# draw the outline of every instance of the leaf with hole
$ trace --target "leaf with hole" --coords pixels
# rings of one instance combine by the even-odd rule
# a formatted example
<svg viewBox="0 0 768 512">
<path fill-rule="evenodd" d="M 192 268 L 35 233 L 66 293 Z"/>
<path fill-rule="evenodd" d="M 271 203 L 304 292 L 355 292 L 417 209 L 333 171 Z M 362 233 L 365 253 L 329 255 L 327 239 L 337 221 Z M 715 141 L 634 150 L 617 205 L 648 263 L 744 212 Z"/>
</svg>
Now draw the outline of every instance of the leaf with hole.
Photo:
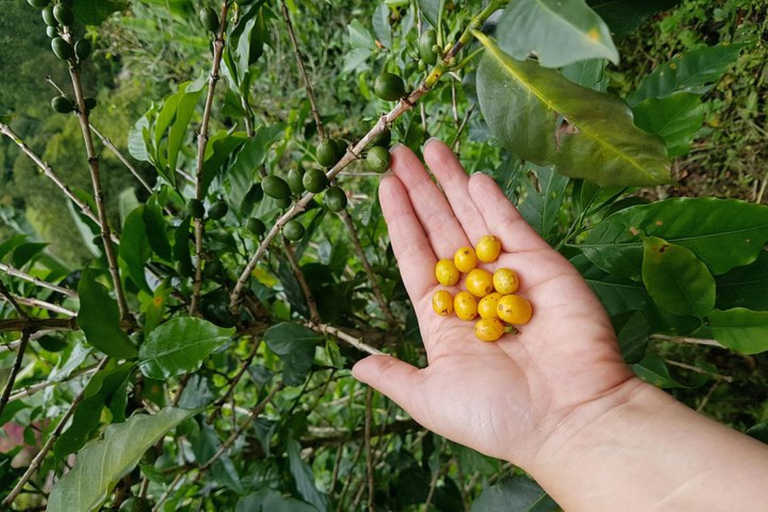
<svg viewBox="0 0 768 512">
<path fill-rule="evenodd" d="M 609 95 L 578 86 L 554 70 L 546 69 L 531 61 L 517 61 L 506 55 L 488 37 L 476 33 L 486 50 L 478 70 L 477 91 L 482 113 L 492 133 L 502 146 L 519 157 L 540 165 L 554 164 L 558 172 L 569 177 L 587 179 L 603 186 L 655 185 L 669 182 L 669 160 L 662 140 L 635 127 L 630 110 L 622 101 Z"/>
</svg>

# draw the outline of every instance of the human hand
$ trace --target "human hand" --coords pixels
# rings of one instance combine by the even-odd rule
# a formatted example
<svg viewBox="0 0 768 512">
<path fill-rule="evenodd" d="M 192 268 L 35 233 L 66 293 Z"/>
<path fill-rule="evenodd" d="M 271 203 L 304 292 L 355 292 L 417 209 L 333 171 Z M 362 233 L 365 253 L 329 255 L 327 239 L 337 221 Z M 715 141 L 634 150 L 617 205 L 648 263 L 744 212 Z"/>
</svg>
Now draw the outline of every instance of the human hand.
<svg viewBox="0 0 768 512">
<path fill-rule="evenodd" d="M 402 146 L 392 150 L 392 171 L 381 180 L 379 195 L 391 240 L 407 291 L 416 311 L 429 365 L 421 370 L 389 356 L 371 356 L 355 364 L 354 376 L 391 398 L 423 426 L 447 438 L 482 452 L 528 468 L 542 443 L 587 404 L 602 400 L 637 382 L 621 357 L 611 323 L 602 307 L 578 272 L 530 227 L 490 177 L 480 174 L 468 177 L 455 156 L 444 143 L 433 140 L 428 142 L 424 151 L 427 164 L 445 192 L 444 196 L 413 152 Z M 502 240 L 502 253 L 496 263 L 480 265 L 490 271 L 507 266 L 520 276 L 519 294 L 531 301 L 534 313 L 530 323 L 519 327 L 519 334 L 507 334 L 494 343 L 478 341 L 473 332 L 474 323 L 436 315 L 430 306 L 434 292 L 441 288 L 433 273 L 438 258 L 452 258 L 455 251 L 462 246 L 475 246 L 480 237 L 492 233 Z M 455 295 L 463 281 L 449 290 Z"/>
</svg>

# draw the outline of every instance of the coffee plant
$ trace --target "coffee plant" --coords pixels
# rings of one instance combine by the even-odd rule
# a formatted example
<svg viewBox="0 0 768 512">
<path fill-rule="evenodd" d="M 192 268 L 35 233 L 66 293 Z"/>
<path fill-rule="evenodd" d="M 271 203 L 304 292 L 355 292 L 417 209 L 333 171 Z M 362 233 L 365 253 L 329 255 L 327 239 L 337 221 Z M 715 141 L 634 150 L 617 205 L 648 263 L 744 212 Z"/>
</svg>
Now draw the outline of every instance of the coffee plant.
<svg viewBox="0 0 768 512">
<path fill-rule="evenodd" d="M 76 116 L 83 139 L 82 157 L 71 166 L 88 166 L 92 191 L 67 185 L 67 169 L 53 168 L 11 128 L 23 113 L 3 112 L 0 130 L 65 196 L 90 261 L 84 268 L 70 268 L 25 229 L 0 242 L 0 365 L 4 370 L 0 417 L 7 439 L 0 454 L 0 494 L 4 509 L 64 511 L 226 510 L 247 511 L 407 510 L 558 510 L 557 505 L 522 471 L 425 431 L 389 400 L 358 383 L 350 374 L 351 365 L 368 354 L 390 354 L 417 365 L 426 365 L 416 317 L 404 291 L 376 196 L 377 180 L 390 166 L 389 147 L 398 142 L 417 152 L 431 136 L 445 140 L 471 172 L 490 173 L 543 238 L 572 261 L 611 315 L 624 357 L 639 376 L 665 389 L 683 386 L 653 347 L 666 342 L 712 345 L 748 356 L 768 351 L 768 208 L 759 204 L 709 197 L 652 200 L 654 188 L 674 181 L 674 159 L 686 155 L 701 132 L 708 94 L 751 42 L 731 41 L 676 54 L 654 69 L 625 98 L 608 91 L 610 67 L 621 59 L 615 43 L 675 1 L 527 0 L 389 0 L 374 3 L 372 17 L 354 17 L 334 70 L 347 83 L 344 102 L 361 104 L 359 119 L 345 121 L 324 112 L 324 86 L 301 33 L 307 18 L 337 3 L 255 0 L 175 2 L 104 0 L 27 0 L 41 16 L 60 70 L 41 70 L 68 80 L 49 78 L 52 115 Z M 117 146 L 99 131 L 99 121 L 110 115 L 87 90 L 92 60 L 105 58 L 98 34 L 105 21 L 142 26 L 142 16 L 166 10 L 168 16 L 208 47 L 207 59 L 194 59 L 195 72 L 147 110 Z M 294 62 L 277 70 L 282 81 L 305 91 L 300 101 L 277 110 L 260 106 L 269 101 L 259 84 L 280 53 Z M 100 164 L 105 153 L 117 157 L 136 184 L 119 195 L 120 219 L 109 218 Z M 765 436 L 765 423 L 751 431 Z"/>
</svg>

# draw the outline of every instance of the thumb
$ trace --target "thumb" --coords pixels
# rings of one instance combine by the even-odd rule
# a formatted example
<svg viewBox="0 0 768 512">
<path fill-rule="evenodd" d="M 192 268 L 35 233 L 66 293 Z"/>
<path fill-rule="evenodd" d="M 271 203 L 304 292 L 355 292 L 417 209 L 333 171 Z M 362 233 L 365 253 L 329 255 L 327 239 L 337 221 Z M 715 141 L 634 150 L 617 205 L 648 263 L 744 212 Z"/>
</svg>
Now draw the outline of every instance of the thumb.
<svg viewBox="0 0 768 512">
<path fill-rule="evenodd" d="M 419 393 L 414 393 L 414 387 L 420 385 L 422 376 L 417 368 L 392 356 L 380 355 L 372 355 L 356 363 L 352 370 L 353 377 L 371 386 L 395 402 L 413 416 L 413 407 L 412 398 Z"/>
</svg>

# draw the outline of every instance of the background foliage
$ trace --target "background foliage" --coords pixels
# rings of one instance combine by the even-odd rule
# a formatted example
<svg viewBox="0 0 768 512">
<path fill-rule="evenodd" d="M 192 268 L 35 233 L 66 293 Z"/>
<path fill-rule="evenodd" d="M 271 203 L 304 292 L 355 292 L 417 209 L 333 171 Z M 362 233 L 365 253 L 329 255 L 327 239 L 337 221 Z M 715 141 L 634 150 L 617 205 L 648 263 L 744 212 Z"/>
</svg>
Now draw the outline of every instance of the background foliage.
<svg viewBox="0 0 768 512">
<path fill-rule="evenodd" d="M 182 175 L 176 175 L 179 197 L 167 185 L 162 161 L 173 152 L 179 169 L 194 175 L 205 84 L 210 69 L 211 37 L 201 26 L 196 12 L 214 1 L 138 0 L 100 24 L 75 27 L 96 46 L 83 68 L 84 88 L 100 102 L 91 119 L 155 189 L 151 198 L 110 150 L 98 145 L 109 223 L 121 234 L 120 268 L 133 311 L 140 311 L 141 329 L 123 332 L 99 240 L 60 192 L 6 136 L 0 140 L 0 262 L 79 293 L 79 301 L 3 274 L 2 281 L 15 295 L 43 299 L 78 312 L 79 331 L 55 332 L 31 341 L 10 401 L 0 413 L 0 489 L 10 492 L 80 392 L 83 400 L 14 507 L 22 509 L 48 502 L 51 510 L 86 510 L 93 503 L 115 506 L 141 488 L 166 510 L 359 510 L 374 502 L 377 510 L 491 510 L 513 499 L 517 510 L 548 510 L 556 506 L 519 470 L 423 431 L 392 403 L 358 384 L 348 370 L 363 354 L 332 331 L 319 332 L 302 325 L 312 310 L 278 242 L 256 268 L 248 288 L 253 310 L 247 324 L 229 314 L 229 292 L 259 241 L 243 227 L 251 213 L 272 226 L 277 209 L 268 198 L 249 209 L 244 201 L 259 167 L 283 176 L 293 162 L 314 168 L 318 133 L 278 2 L 268 1 L 260 13 L 267 38 L 263 53 L 249 71 L 245 105 L 225 72 L 216 92 L 209 163 L 231 177 L 212 180 L 208 205 L 222 196 L 231 206 L 223 221 L 206 223 L 206 266 L 215 267 L 204 281 L 200 320 L 187 316 L 186 299 L 193 293 L 184 200 L 195 193 Z M 518 39 L 495 38 L 503 51 L 520 58 L 536 48 L 540 63 L 528 67 L 550 85 L 554 73 L 589 89 L 569 111 L 559 102 L 566 124 L 548 114 L 543 132 L 586 126 L 623 114 L 624 102 L 593 115 L 605 92 L 627 100 L 635 115 L 624 124 L 649 140 L 642 155 L 675 156 L 671 170 L 676 183 L 629 189 L 628 182 L 593 184 L 609 174 L 610 161 L 593 165 L 595 175 L 580 175 L 585 166 L 557 160 L 563 153 L 522 143 L 514 128 L 495 126 L 483 105 L 523 99 L 530 82 L 517 80 L 518 95 L 491 97 L 493 77 L 478 70 L 480 45 L 474 42 L 462 55 L 479 55 L 449 75 L 392 127 L 394 138 L 418 151 L 431 135 L 453 143 L 468 171 L 492 174 L 535 228 L 578 267 L 610 312 L 626 359 L 637 373 L 700 411 L 742 431 L 768 420 L 767 341 L 768 319 L 766 234 L 766 135 L 768 3 L 743 0 L 652 2 L 660 9 L 639 27 L 596 0 L 588 2 L 611 28 L 598 47 L 567 44 L 597 21 L 576 8 L 571 30 L 548 42 L 547 21 L 530 1 L 513 7 L 532 10 L 536 23 Z M 453 42 L 482 6 L 477 1 L 286 2 L 327 132 L 350 143 L 358 141 L 391 105 L 372 94 L 373 79 L 384 69 L 399 72 L 413 89 L 426 74 L 418 66 L 418 3 L 426 25 L 440 19 L 441 43 Z M 341 218 L 317 204 L 300 218 L 308 234 L 293 246 L 324 325 L 416 364 L 424 364 L 418 327 L 402 287 L 376 199 L 377 177 L 356 161 L 339 176 L 361 244 L 397 322 L 390 325 Z M 65 66 L 51 54 L 40 14 L 23 0 L 5 2 L 0 22 L 1 55 L 0 114 L 12 113 L 12 129 L 75 190 L 92 190 L 77 117 L 52 114 L 48 104 L 55 92 L 45 77 L 66 89 L 70 79 Z M 135 123 L 148 112 L 157 111 L 186 86 L 189 122 L 178 124 L 177 156 L 165 137 L 146 145 Z M 694 65 L 690 52 L 703 57 L 711 79 L 686 83 L 663 95 L 649 77 L 660 66 Z M 18 332 L 4 332 L 0 349 L 0 381 L 5 382 L 18 350 Z M 110 453 L 112 466 L 96 473 L 82 462 Z M 728 231 L 735 224 L 753 235 L 746 248 Z M 30 307 L 31 316 L 62 319 L 68 315 Z M 686 273 L 688 285 L 670 286 L 670 274 Z M 565 43 L 571 62 L 550 61 Z M 71 493 L 71 481 L 88 481 L 88 492 Z M 18 315 L 3 301 L 0 316 L 7 321 Z M 642 227 L 647 241 L 627 235 L 629 227 Z M 514 23 L 520 11 L 485 25 Z M 246 114 L 252 116 L 255 138 L 248 140 Z M 156 461 L 141 456 L 150 448 L 161 451 Z M 697 301 L 685 301 L 692 288 Z"/>
</svg>

